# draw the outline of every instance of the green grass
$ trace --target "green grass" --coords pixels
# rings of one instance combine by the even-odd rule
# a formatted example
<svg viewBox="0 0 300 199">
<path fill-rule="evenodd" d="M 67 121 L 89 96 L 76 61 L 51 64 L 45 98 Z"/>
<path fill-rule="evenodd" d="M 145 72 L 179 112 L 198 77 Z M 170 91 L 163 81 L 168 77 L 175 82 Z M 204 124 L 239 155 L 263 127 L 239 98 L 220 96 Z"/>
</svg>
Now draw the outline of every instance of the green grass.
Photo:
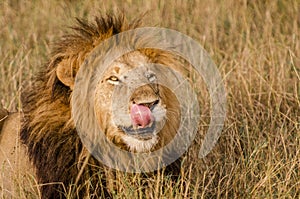
<svg viewBox="0 0 300 199">
<path fill-rule="evenodd" d="M 0 8 L 0 104 L 11 111 L 20 110 L 20 93 L 22 84 L 31 84 L 31 78 L 47 60 L 53 42 L 75 21 L 73 17 L 83 17 L 91 19 L 98 13 L 118 9 L 123 10 L 129 19 L 135 18 L 139 12 L 150 11 L 143 22 L 150 26 L 155 25 L 175 29 L 190 36 L 199 42 L 209 53 L 218 67 L 226 86 L 228 101 L 228 112 L 222 135 L 213 151 L 205 159 L 197 159 L 198 143 L 187 159 L 193 162 L 192 167 L 182 171 L 182 176 L 174 185 L 162 175 L 152 179 L 152 187 L 146 195 L 150 198 L 184 198 L 188 197 L 201 198 L 300 198 L 300 38 L 300 0 L 258 1 L 226 0 L 196 0 L 184 1 L 180 0 L 170 1 L 158 0 L 143 2 L 138 0 L 70 1 L 33 1 L 1 0 Z M 118 189 L 122 195 L 116 195 L 115 198 L 142 198 L 143 184 L 128 182 L 126 176 L 119 180 Z M 208 103 L 203 100 L 203 114 L 208 114 Z M 200 131 L 206 130 L 208 124 L 204 118 Z"/>
</svg>

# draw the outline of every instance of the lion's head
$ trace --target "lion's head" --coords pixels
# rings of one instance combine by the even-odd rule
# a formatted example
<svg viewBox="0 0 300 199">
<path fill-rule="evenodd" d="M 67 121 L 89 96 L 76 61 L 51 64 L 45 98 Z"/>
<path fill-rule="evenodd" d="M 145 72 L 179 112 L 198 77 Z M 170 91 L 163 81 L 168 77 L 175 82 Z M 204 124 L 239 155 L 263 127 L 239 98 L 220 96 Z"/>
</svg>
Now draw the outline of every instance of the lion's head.
<svg viewBox="0 0 300 199">
<path fill-rule="evenodd" d="M 170 142 L 175 135 L 180 123 L 180 106 L 175 94 L 168 88 L 159 84 L 156 80 L 156 73 L 160 70 L 153 72 L 146 64 L 161 64 L 184 73 L 187 71 L 186 66 L 175 56 L 162 50 L 152 49 L 139 49 L 123 55 L 110 64 L 96 86 L 94 105 L 98 124 L 101 130 L 111 142 L 123 149 L 133 152 L 148 152 L 156 150 L 164 146 Z M 69 56 L 57 64 L 56 73 L 57 79 L 63 84 L 70 89 L 70 96 L 74 88 L 76 76 L 81 67 L 90 67 L 82 62 L 92 59 L 89 56 L 98 45 L 101 45 L 100 41 L 95 40 L 96 45 L 91 46 L 88 52 L 83 51 L 73 56 Z M 121 86 L 132 94 L 129 99 L 124 99 L 123 95 L 113 96 L 113 93 L 116 86 Z M 113 97 L 117 98 L 118 102 L 126 100 L 125 105 L 118 110 L 113 111 Z M 143 85 L 130 90 L 140 79 L 144 79 Z M 103 39 L 113 35 L 109 32 L 100 38 Z M 72 113 L 76 115 L 81 113 Z"/>
<path fill-rule="evenodd" d="M 180 123 L 180 110 L 179 103 L 174 93 L 168 88 L 157 83 L 156 78 L 156 73 L 147 67 L 147 64 L 153 63 L 153 50 L 143 50 L 131 52 L 119 58 L 112 63 L 105 72 L 101 79 L 96 86 L 94 105 L 98 123 L 102 132 L 104 132 L 108 139 L 119 147 L 132 152 L 148 152 L 156 150 L 169 143 L 175 135 Z M 112 95 L 116 86 L 122 86 L 122 88 L 128 90 L 124 92 L 131 92 L 130 100 L 126 101 L 126 105 L 113 112 L 113 97 L 118 98 L 119 103 L 125 100 L 123 95 Z M 64 65 L 59 65 L 57 72 L 61 82 L 66 82 L 71 85 L 70 87 L 72 90 L 74 83 L 74 76 L 61 75 L 61 71 L 68 71 L 68 67 Z M 144 79 L 143 85 L 137 87 L 132 90 L 136 82 Z M 70 70 L 67 74 L 71 74 Z"/>
<path fill-rule="evenodd" d="M 156 74 L 150 70 L 145 65 L 152 63 L 159 63 L 170 62 L 169 65 L 174 65 L 171 55 L 152 49 L 145 49 L 128 53 L 113 62 L 108 68 L 103 77 L 99 82 L 96 89 L 95 104 L 95 110 L 97 115 L 98 123 L 108 139 L 118 146 L 129 151 L 136 152 L 147 152 L 155 150 L 170 142 L 176 133 L 180 122 L 180 110 L 179 103 L 174 93 L 167 87 L 157 84 L 156 80 Z M 114 87 L 121 84 L 125 85 L 129 83 L 134 84 L 135 80 L 139 80 L 146 77 L 147 81 L 143 85 L 132 91 L 132 95 L 127 103 L 127 107 L 122 107 L 127 109 L 113 118 L 112 107 L 112 98 Z M 71 90 L 71 94 L 75 83 L 76 75 L 80 68 L 80 63 L 76 62 L 71 65 L 69 59 L 64 59 L 58 65 L 56 71 L 57 79 Z M 145 66 L 137 72 L 128 74 L 128 72 L 141 66 Z M 122 96 L 116 96 L 122 100 Z M 85 59 L 88 53 L 83 56 Z M 127 115 L 124 115 L 125 111 Z"/>
</svg>

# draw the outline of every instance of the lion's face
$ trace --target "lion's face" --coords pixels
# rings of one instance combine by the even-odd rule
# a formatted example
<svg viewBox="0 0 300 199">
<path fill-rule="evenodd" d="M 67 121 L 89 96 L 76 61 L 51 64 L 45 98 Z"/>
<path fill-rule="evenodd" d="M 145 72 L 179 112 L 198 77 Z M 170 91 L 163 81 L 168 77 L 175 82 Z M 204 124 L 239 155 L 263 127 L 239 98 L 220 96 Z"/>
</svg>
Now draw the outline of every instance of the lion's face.
<svg viewBox="0 0 300 199">
<path fill-rule="evenodd" d="M 156 83 L 156 74 L 147 68 L 148 58 L 139 52 L 133 52 L 117 60 L 111 64 L 97 85 L 95 97 L 95 111 L 100 128 L 105 134 L 109 140 L 119 147 L 134 152 L 147 152 L 155 150 L 169 143 L 175 135 L 179 125 L 180 117 L 179 104 L 176 97 L 172 91 L 165 87 Z M 130 98 L 126 99 L 113 90 L 119 86 L 129 89 L 125 92 L 130 92 Z M 125 105 L 113 111 L 113 97 L 117 97 L 114 102 L 124 102 L 121 100 L 126 100 Z M 137 79 L 137 82 L 140 78 L 144 78 L 144 83 L 136 87 L 132 87 Z M 132 72 L 135 68 L 139 68 L 139 70 Z"/>
</svg>

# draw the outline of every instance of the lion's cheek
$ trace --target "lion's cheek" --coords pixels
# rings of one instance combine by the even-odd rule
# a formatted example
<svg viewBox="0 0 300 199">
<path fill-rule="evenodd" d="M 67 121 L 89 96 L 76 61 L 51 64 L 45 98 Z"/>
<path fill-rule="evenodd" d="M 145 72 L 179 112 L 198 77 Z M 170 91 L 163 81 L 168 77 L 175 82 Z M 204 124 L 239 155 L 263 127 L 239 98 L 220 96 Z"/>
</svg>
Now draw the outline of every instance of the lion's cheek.
<svg viewBox="0 0 300 199">
<path fill-rule="evenodd" d="M 113 143 L 113 144 L 122 149 L 127 150 L 127 146 L 124 142 L 123 136 L 124 138 L 124 135 L 125 137 L 124 132 L 123 132 L 116 127 L 114 126 L 112 126 L 108 128 L 106 134 L 107 139 Z"/>
<path fill-rule="evenodd" d="M 110 125 L 111 113 L 110 115 L 111 109 L 110 111 L 111 106 L 110 99 L 108 95 L 109 94 L 103 93 L 101 89 L 103 89 L 102 87 L 98 87 L 96 90 L 95 94 L 94 103 L 94 110 L 96 117 L 97 122 L 102 132 L 106 132 L 107 131 L 107 127 L 111 126 Z"/>
<path fill-rule="evenodd" d="M 124 134 L 124 132 L 123 132 L 117 128 L 117 127 L 112 121 L 111 115 L 109 112 L 103 111 L 103 113 L 99 112 L 96 113 L 97 121 L 100 131 L 105 135 L 107 139 L 117 146 L 121 148 L 124 148 L 123 144 L 124 145 L 122 137 Z"/>
</svg>

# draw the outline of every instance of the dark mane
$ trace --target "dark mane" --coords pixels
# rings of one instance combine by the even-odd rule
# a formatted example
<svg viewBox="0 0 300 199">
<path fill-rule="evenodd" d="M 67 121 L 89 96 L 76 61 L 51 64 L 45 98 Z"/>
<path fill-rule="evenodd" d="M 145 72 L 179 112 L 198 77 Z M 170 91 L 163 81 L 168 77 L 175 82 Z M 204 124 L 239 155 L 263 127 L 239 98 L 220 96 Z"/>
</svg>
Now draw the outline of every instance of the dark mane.
<svg viewBox="0 0 300 199">
<path fill-rule="evenodd" d="M 87 192 L 92 197 L 94 193 L 95 198 L 106 195 L 103 191 L 103 187 L 99 185 L 99 167 L 101 166 L 95 159 L 91 157 L 83 146 L 77 133 L 71 117 L 70 104 L 70 89 L 61 82 L 59 80 L 56 75 L 56 66 L 63 60 L 68 60 L 71 68 L 76 72 L 86 56 L 91 50 L 103 40 L 123 31 L 137 27 L 139 23 L 139 18 L 129 25 L 122 14 L 96 17 L 93 23 L 78 19 L 76 25 L 72 28 L 74 33 L 65 35 L 55 43 L 53 49 L 50 60 L 33 81 L 35 83 L 23 92 L 22 102 L 24 114 L 24 120 L 21 131 L 21 140 L 27 146 L 30 159 L 36 169 L 39 184 L 52 184 L 42 186 L 41 190 L 43 198 L 59 198 L 64 197 L 65 190 L 76 183 L 83 185 L 94 181 L 96 186 L 83 186 L 76 195 L 81 199 Z M 87 157 L 88 161 L 87 166 L 82 164 Z M 81 169 L 83 171 L 80 177 L 78 177 Z M 105 186 L 105 180 L 101 183 Z"/>
</svg>

